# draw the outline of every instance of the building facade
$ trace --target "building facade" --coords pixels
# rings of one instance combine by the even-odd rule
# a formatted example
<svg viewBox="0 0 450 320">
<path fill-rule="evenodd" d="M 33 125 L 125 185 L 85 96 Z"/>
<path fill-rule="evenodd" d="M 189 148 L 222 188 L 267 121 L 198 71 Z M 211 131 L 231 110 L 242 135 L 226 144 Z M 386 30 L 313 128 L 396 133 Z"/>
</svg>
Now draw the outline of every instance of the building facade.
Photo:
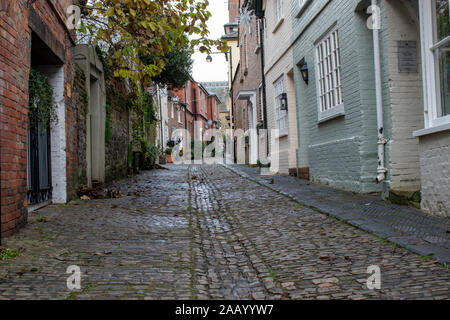
<svg viewBox="0 0 450 320">
<path fill-rule="evenodd" d="M 270 155 L 279 159 L 278 173 L 289 173 L 323 184 L 363 193 L 375 192 L 394 202 L 416 206 L 434 214 L 448 215 L 448 144 L 447 69 L 446 46 L 449 40 L 448 2 L 437 0 L 418 1 L 358 0 L 349 1 L 339 0 L 276 0 L 272 1 L 229 1 L 230 23 L 225 24 L 225 38 L 233 51 L 236 39 L 240 58 L 233 57 L 229 75 L 236 143 L 245 145 L 245 163 L 252 163 L 262 157 L 258 150 L 256 158 L 251 156 L 251 136 L 236 137 L 236 131 L 259 127 L 266 111 L 269 135 L 278 130 L 278 137 L 270 137 Z M 259 70 L 261 53 L 264 57 L 264 73 Z M 257 18 L 263 11 L 264 25 Z M 263 35 L 257 32 L 259 22 Z M 238 21 L 237 33 L 233 28 Z"/>
<path fill-rule="evenodd" d="M 294 79 L 293 54 L 291 38 L 293 13 L 297 8 L 297 1 L 277 0 L 273 1 L 266 1 L 264 9 L 265 11 L 264 41 L 265 45 L 265 71 L 268 130 L 271 143 L 270 148 L 271 156 L 277 158 L 279 163 L 277 173 L 297 175 L 297 154 L 296 150 L 298 144 L 296 108 L 296 99 Z"/>
<path fill-rule="evenodd" d="M 235 151 L 243 151 L 235 153 L 237 160 L 241 163 L 253 164 L 254 165 L 258 163 L 259 158 L 267 152 L 263 149 L 266 143 L 262 143 L 256 129 L 264 123 L 263 106 L 263 93 L 261 45 L 260 21 L 255 14 L 254 9 L 254 2 L 250 1 L 239 1 L 240 12 L 239 17 L 238 42 L 240 56 L 239 63 L 236 68 L 236 72 L 232 80 L 232 88 L 234 111 L 234 127 Z"/>
<path fill-rule="evenodd" d="M 73 191 L 77 173 L 77 151 L 76 130 L 71 126 L 76 120 L 76 106 L 72 100 L 73 69 L 73 48 L 75 44 L 74 36 L 65 23 L 67 16 L 67 7 L 73 3 L 69 0 L 57 1 L 40 1 L 32 3 L 24 0 L 16 1 L 0 1 L 0 111 L 1 196 L 1 236 L 6 236 L 14 232 L 27 221 L 28 207 L 38 206 L 51 200 L 56 203 L 64 203 Z M 57 120 L 46 130 L 40 123 L 28 122 L 28 82 L 31 68 L 47 77 L 53 90 L 56 107 Z"/>
<path fill-rule="evenodd" d="M 190 78 L 183 88 L 170 90 L 169 105 L 169 127 L 171 139 L 174 139 L 173 133 L 178 129 L 185 129 L 189 134 L 189 138 L 181 137 L 184 142 L 190 144 L 192 139 L 204 142 L 210 140 L 213 134 L 207 129 L 217 128 L 219 121 L 219 108 L 221 101 L 216 94 L 210 92 L 201 84 Z M 189 146 L 183 145 L 185 149 Z"/>
<path fill-rule="evenodd" d="M 448 79 L 450 79 L 450 58 L 448 48 L 448 44 L 450 40 L 449 5 L 448 1 L 431 0 L 427 1 L 420 1 L 416 4 L 419 8 L 419 21 L 421 45 L 423 84 L 423 101 L 424 127 L 414 132 L 414 137 L 418 138 L 419 145 L 422 209 L 431 214 L 450 217 L 450 124 L 450 87 Z"/>
<path fill-rule="evenodd" d="M 228 82 L 219 81 L 217 82 L 202 82 L 203 87 L 206 88 L 211 95 L 216 95 L 220 102 L 218 106 L 218 114 L 217 121 L 221 129 L 230 129 L 230 121 L 226 118 L 230 116 L 230 104 L 229 93 Z"/>
<path fill-rule="evenodd" d="M 445 167 L 448 156 L 448 141 L 445 137 L 447 116 L 445 97 L 446 57 L 437 58 L 437 49 L 448 36 L 448 1 L 332 1 L 294 1 L 297 7 L 292 13 L 292 33 L 294 74 L 297 99 L 297 116 L 299 145 L 297 152 L 298 171 L 310 172 L 310 178 L 314 181 L 358 192 L 379 192 L 391 201 L 417 206 L 421 203 L 422 209 L 435 214 L 448 215 L 448 186 L 448 177 Z M 425 105 L 425 119 L 423 115 Z"/>
</svg>

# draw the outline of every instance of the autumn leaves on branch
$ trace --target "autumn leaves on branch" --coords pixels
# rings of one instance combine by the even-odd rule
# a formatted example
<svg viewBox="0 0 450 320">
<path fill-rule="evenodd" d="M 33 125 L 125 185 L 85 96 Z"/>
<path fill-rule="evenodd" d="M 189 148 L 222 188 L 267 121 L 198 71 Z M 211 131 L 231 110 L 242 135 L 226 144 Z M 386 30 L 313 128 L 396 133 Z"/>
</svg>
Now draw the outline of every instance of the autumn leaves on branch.
<svg viewBox="0 0 450 320">
<path fill-rule="evenodd" d="M 80 0 L 73 2 L 81 8 L 81 21 L 77 28 L 82 38 L 86 42 L 104 47 L 110 50 L 110 62 L 114 67 L 114 75 L 118 77 L 127 78 L 145 85 L 151 83 L 152 79 L 162 72 L 169 62 L 167 57 L 173 48 L 187 48 L 192 51 L 196 49 L 202 52 L 210 52 L 213 47 L 224 52 L 228 49 L 224 42 L 207 38 L 209 34 L 206 22 L 212 14 L 207 10 L 208 0 L 199 1 L 191 0 Z M 144 62 L 141 57 L 151 55 L 153 60 Z"/>
</svg>

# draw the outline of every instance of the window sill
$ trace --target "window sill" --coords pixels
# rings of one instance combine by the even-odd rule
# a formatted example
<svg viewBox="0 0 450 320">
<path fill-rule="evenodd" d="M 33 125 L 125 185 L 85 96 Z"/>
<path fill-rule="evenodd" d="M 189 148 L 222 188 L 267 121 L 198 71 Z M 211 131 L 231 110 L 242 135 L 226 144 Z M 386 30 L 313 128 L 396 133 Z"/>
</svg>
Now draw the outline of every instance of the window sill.
<svg viewBox="0 0 450 320">
<path fill-rule="evenodd" d="M 304 13 L 306 9 L 312 1 L 313 0 L 306 0 L 304 4 L 299 8 L 296 14 L 296 18 L 300 18 L 300 16 Z"/>
<path fill-rule="evenodd" d="M 288 136 L 288 130 L 286 129 L 282 130 L 284 131 L 279 131 L 279 133 L 277 137 L 279 139 L 283 138 Z"/>
<path fill-rule="evenodd" d="M 258 54 L 258 53 L 260 50 L 260 45 L 258 44 L 255 49 L 254 52 L 254 54 Z"/>
<path fill-rule="evenodd" d="M 334 107 L 325 111 L 319 113 L 318 118 L 318 124 L 323 123 L 330 120 L 346 115 L 345 114 L 344 104 L 342 104 Z"/>
<path fill-rule="evenodd" d="M 284 21 L 284 18 L 281 18 L 276 24 L 272 31 L 272 33 L 275 33 Z"/>
<path fill-rule="evenodd" d="M 450 130 L 450 121 L 449 123 L 445 123 L 440 125 L 435 126 L 419 130 L 413 132 L 413 136 L 415 137 L 419 137 L 427 135 Z"/>
</svg>

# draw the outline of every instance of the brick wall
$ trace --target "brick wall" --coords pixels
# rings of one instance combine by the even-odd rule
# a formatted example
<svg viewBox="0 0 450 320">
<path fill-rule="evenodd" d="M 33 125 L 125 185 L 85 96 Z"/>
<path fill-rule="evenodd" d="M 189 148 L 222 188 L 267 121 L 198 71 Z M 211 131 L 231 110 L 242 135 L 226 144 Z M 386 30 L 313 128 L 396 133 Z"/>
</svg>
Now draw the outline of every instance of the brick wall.
<svg viewBox="0 0 450 320">
<path fill-rule="evenodd" d="M 292 31 L 292 20 L 294 15 L 297 10 L 297 1 L 283 1 L 283 19 L 279 22 L 276 21 L 276 1 L 267 2 L 265 14 L 265 22 L 266 20 L 264 41 L 265 47 L 265 65 L 266 87 L 267 110 L 268 124 L 269 129 L 278 129 L 276 118 L 275 91 L 274 84 L 278 79 L 283 78 L 284 80 L 285 91 L 288 95 L 288 113 L 287 117 L 288 125 L 288 134 L 281 137 L 278 140 L 279 151 L 274 150 L 271 144 L 271 152 L 278 153 L 279 163 L 279 172 L 286 174 L 292 169 L 297 168 L 297 156 L 296 151 L 298 144 L 298 139 L 296 109 L 296 101 L 295 88 L 293 76 L 293 57 L 291 37 Z"/>
<path fill-rule="evenodd" d="M 32 13 L 41 20 L 42 28 L 51 31 L 45 34 L 48 39 L 52 39 L 51 46 L 66 48 L 58 53 L 66 62 L 63 72 L 65 84 L 62 89 L 62 103 L 66 108 L 65 124 L 67 128 L 74 117 L 74 107 L 67 91 L 67 85 L 72 83 L 72 60 L 71 51 L 67 49 L 72 39 L 64 25 L 65 17 L 65 9 L 71 1 L 67 0 L 59 1 L 49 0 L 36 2 L 28 9 L 25 0 L 2 2 L 0 14 L 0 133 L 1 196 L 2 236 L 10 235 L 27 221 L 27 203 L 26 199 L 27 187 L 27 120 L 28 98 L 28 79 L 30 66 L 31 48 L 31 33 L 28 16 Z M 73 132 L 66 130 L 67 151 L 68 182 L 71 183 L 71 175 L 76 167 L 75 140 Z"/>
<path fill-rule="evenodd" d="M 126 177 L 128 168 L 128 147 L 130 142 L 129 113 L 128 99 L 116 89 L 109 85 L 108 84 L 106 94 L 107 112 L 107 116 L 110 122 L 111 130 L 111 138 L 107 141 L 105 141 L 105 182 L 108 183 Z"/>
<path fill-rule="evenodd" d="M 169 116 L 168 119 L 169 135 L 172 139 L 172 135 L 175 130 L 180 129 L 184 129 L 185 127 L 185 116 L 184 107 L 177 103 L 172 102 L 174 101 L 169 100 L 168 106 L 169 110 L 168 112 Z M 183 99 L 184 101 L 184 96 Z"/>
<path fill-rule="evenodd" d="M 420 137 L 420 170 L 422 185 L 421 191 L 422 195 L 421 205 L 423 209 L 431 214 L 447 217 L 450 217 L 450 170 L 450 133 L 448 131 L 427 135 Z"/>
<path fill-rule="evenodd" d="M 387 148 L 387 157 L 389 188 L 394 190 L 415 192 L 420 189 L 420 167 L 418 147 L 419 140 L 412 135 L 413 131 L 424 128 L 423 111 L 423 92 L 422 87 L 421 64 L 417 65 L 418 72 L 410 73 L 400 73 L 398 69 L 398 41 L 416 41 L 418 62 L 420 59 L 420 41 L 418 21 L 411 16 L 405 4 L 401 2 L 383 1 L 383 11 L 382 22 L 384 38 L 382 43 L 383 55 L 383 63 L 385 67 L 384 82 L 385 112 L 389 115 L 385 126 L 390 139 Z M 418 12 L 417 8 L 411 10 Z"/>
<path fill-rule="evenodd" d="M 262 83 L 261 64 L 261 51 L 258 42 L 259 34 L 258 25 L 256 17 L 252 14 L 251 19 L 248 23 L 239 23 L 239 52 L 240 56 L 233 83 L 234 118 L 235 130 L 242 129 L 245 133 L 249 128 L 249 111 L 247 99 L 253 102 L 253 107 L 256 113 L 256 122 L 263 119 L 261 95 L 259 93 L 259 89 Z M 246 161 L 249 160 L 250 145 L 246 145 Z M 245 97 L 238 98 L 241 92 L 247 92 Z M 233 64 L 236 62 L 233 57 Z M 242 141 L 237 143 L 243 143 L 243 139 Z"/>
<path fill-rule="evenodd" d="M 194 135 L 194 126 L 193 122 L 194 122 L 193 108 L 194 104 L 191 97 L 192 96 L 193 85 L 194 81 L 189 79 L 184 88 L 172 90 L 172 94 L 176 96 L 182 102 L 186 103 L 186 115 L 183 111 L 182 120 L 183 124 L 183 128 L 185 128 L 185 125 L 190 134 L 191 139 Z"/>
<path fill-rule="evenodd" d="M 87 115 L 89 107 L 89 98 L 86 87 L 86 80 L 84 72 L 78 65 L 75 65 L 75 71 L 74 82 L 72 90 L 73 99 L 78 107 L 77 109 L 76 130 L 77 138 L 76 136 L 77 156 L 78 167 L 73 182 L 76 185 L 87 185 L 87 171 L 86 173 L 87 163 L 86 147 L 87 141 Z M 76 195 L 72 192 L 71 197 Z"/>
<path fill-rule="evenodd" d="M 27 149 L 27 121 L 28 87 L 30 39 L 30 32 L 27 23 L 24 1 L 10 1 L 7 5 L 3 2 L 4 11 L 0 12 L 0 102 L 1 132 L 0 136 L 1 176 L 1 218 L 2 237 L 6 236 L 25 223 L 27 218 L 27 203 L 26 199 L 27 183 L 26 179 Z"/>
<path fill-rule="evenodd" d="M 366 26 L 367 14 L 355 11 L 357 2 L 340 0 L 316 0 L 310 2 L 304 11 L 300 14 L 294 10 L 292 39 L 294 43 L 293 50 L 294 76 L 297 100 L 297 118 L 299 137 L 298 168 L 310 167 L 311 178 L 317 181 L 359 192 L 381 191 L 382 186 L 375 184 L 377 161 L 377 127 L 376 118 L 373 55 L 371 32 Z M 341 52 L 342 78 L 345 115 L 322 123 L 318 121 L 318 103 L 315 65 L 316 61 L 315 44 L 335 23 L 338 27 Z M 309 70 L 309 85 L 304 84 L 297 64 L 302 61 L 307 62 Z"/>
<path fill-rule="evenodd" d="M 232 22 L 236 19 L 238 18 L 240 5 L 241 0 L 228 0 L 229 19 L 230 22 Z"/>
</svg>

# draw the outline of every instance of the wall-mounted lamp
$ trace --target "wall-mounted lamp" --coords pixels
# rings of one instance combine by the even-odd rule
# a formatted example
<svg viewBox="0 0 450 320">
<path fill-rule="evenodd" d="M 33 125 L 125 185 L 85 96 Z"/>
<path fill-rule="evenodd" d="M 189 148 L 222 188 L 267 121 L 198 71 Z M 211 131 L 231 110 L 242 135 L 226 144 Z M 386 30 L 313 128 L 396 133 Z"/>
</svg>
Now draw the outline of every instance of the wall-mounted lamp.
<svg viewBox="0 0 450 320">
<path fill-rule="evenodd" d="M 206 58 L 206 61 L 209 63 L 213 62 L 211 61 L 213 60 L 211 55 L 216 54 L 225 54 L 221 52 L 210 52 Z"/>
<path fill-rule="evenodd" d="M 301 67 L 300 69 L 302 77 L 306 84 L 310 83 L 309 82 L 309 75 L 307 63 L 305 62 Z"/>
<path fill-rule="evenodd" d="M 280 104 L 281 102 L 280 109 L 281 110 L 288 110 L 288 104 L 287 93 L 282 93 L 280 99 Z"/>
</svg>

